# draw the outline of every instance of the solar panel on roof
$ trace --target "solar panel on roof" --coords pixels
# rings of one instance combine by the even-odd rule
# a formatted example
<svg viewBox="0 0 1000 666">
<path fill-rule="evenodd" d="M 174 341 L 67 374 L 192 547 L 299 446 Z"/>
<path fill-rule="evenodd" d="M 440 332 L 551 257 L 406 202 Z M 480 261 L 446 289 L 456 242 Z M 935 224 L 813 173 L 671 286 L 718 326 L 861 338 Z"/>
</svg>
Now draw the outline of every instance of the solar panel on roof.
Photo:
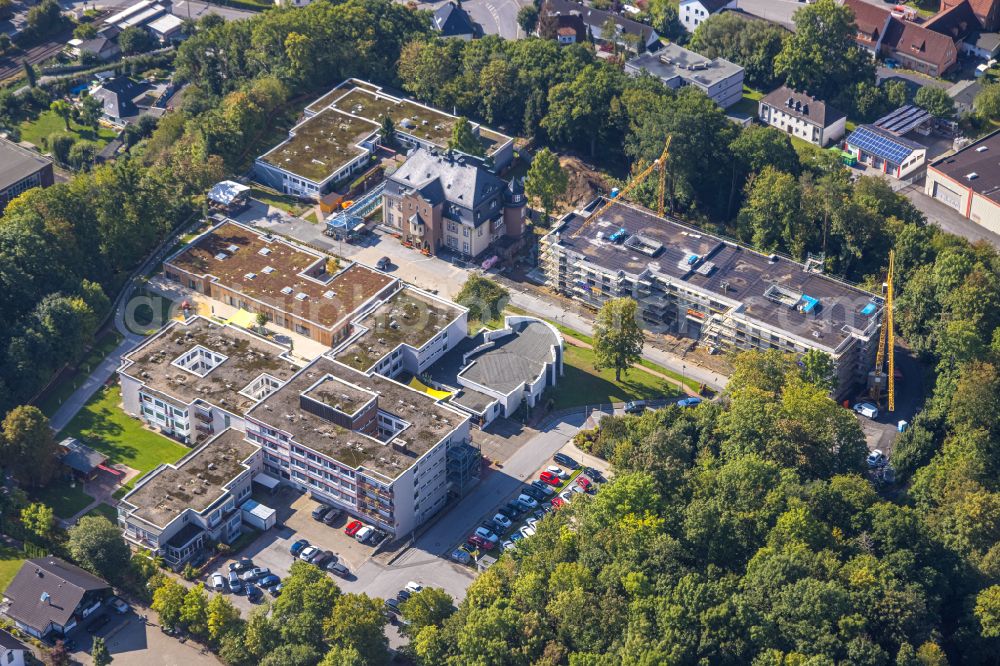
<svg viewBox="0 0 1000 666">
<path fill-rule="evenodd" d="M 906 105 L 894 111 L 879 119 L 873 123 L 875 126 L 892 133 L 901 136 L 911 131 L 928 120 L 932 117 L 930 113 L 924 109 L 914 105 Z"/>
<path fill-rule="evenodd" d="M 866 127 L 858 127 L 850 136 L 847 141 L 850 146 L 854 146 L 865 152 L 900 166 L 913 152 L 911 148 L 895 140 L 891 137 L 877 133 Z"/>
</svg>

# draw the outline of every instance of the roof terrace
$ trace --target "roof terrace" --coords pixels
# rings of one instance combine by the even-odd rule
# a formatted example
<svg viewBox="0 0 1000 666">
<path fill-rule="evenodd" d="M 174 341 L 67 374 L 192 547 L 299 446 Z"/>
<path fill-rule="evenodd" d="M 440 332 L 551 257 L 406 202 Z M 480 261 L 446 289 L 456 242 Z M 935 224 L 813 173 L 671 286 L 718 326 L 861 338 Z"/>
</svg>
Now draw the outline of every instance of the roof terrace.
<svg viewBox="0 0 1000 666">
<path fill-rule="evenodd" d="M 329 330 L 334 328 L 353 312 L 395 282 L 394 278 L 356 264 L 341 269 L 336 259 L 310 251 L 275 237 L 262 234 L 232 222 L 224 222 L 203 235 L 165 262 L 165 271 L 172 267 L 202 277 L 210 276 L 221 286 L 278 310 L 315 323 Z"/>
<path fill-rule="evenodd" d="M 159 333 L 123 356 L 122 373 L 141 382 L 151 389 L 185 403 L 201 400 L 236 414 L 242 414 L 271 390 L 290 379 L 300 369 L 287 354 L 289 349 L 232 326 L 223 326 L 201 317 L 193 317 L 186 322 L 172 321 Z"/>
<path fill-rule="evenodd" d="M 403 343 L 418 350 L 461 315 L 463 309 L 408 287 L 398 291 L 356 322 L 366 330 L 349 345 L 335 354 L 337 360 L 357 370 L 367 370 Z"/>
<path fill-rule="evenodd" d="M 148 474 L 122 501 L 124 505 L 131 505 L 135 507 L 133 514 L 159 527 L 164 527 L 189 508 L 200 513 L 210 508 L 225 492 L 229 483 L 248 467 L 243 463 L 258 450 L 258 446 L 244 439 L 244 433 L 228 428 L 174 465 L 166 465 Z"/>
<path fill-rule="evenodd" d="M 362 468 L 391 480 L 396 479 L 434 446 L 462 424 L 468 418 L 427 395 L 379 375 L 368 376 L 321 355 L 288 383 L 252 409 L 250 414 L 253 418 L 290 434 L 297 443 L 352 468 Z M 300 396 L 322 379 L 323 383 L 318 386 L 328 390 L 334 408 L 337 403 L 344 404 L 341 393 L 350 394 L 347 386 L 378 397 L 378 410 L 392 415 L 408 425 L 395 433 L 380 431 L 379 438 L 350 430 L 300 407 Z"/>
</svg>

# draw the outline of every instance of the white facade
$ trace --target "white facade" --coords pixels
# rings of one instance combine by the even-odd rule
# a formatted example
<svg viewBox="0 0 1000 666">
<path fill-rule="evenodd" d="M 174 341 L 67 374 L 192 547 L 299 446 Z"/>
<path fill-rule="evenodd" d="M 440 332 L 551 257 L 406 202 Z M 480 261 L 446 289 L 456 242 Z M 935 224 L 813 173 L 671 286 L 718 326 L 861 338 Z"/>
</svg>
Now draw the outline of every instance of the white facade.
<svg viewBox="0 0 1000 666">
<path fill-rule="evenodd" d="M 698 26 L 710 16 L 724 8 L 736 7 L 736 0 L 733 0 L 713 12 L 705 6 L 701 0 L 681 0 L 678 12 L 678 18 L 681 25 L 689 32 L 694 32 Z"/>
<path fill-rule="evenodd" d="M 777 106 L 773 106 L 761 101 L 759 105 L 758 116 L 763 123 L 818 146 L 823 147 L 842 138 L 846 130 L 846 117 L 842 117 L 825 127 L 817 123 L 803 118 L 787 111 Z"/>
<path fill-rule="evenodd" d="M 994 233 L 1000 234 L 1000 203 L 974 190 L 969 183 L 963 183 L 939 171 L 932 165 L 927 169 L 924 193 L 954 209 L 966 217 Z"/>
</svg>

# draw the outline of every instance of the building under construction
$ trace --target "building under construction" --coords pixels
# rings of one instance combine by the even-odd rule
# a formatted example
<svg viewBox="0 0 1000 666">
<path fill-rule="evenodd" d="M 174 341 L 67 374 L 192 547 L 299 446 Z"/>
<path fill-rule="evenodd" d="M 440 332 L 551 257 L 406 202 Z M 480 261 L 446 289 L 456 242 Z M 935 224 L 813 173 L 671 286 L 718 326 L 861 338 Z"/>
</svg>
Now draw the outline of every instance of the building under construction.
<svg viewBox="0 0 1000 666">
<path fill-rule="evenodd" d="M 883 298 L 822 274 L 817 261 L 807 266 L 780 255 L 767 255 L 666 218 L 638 206 L 617 200 L 602 211 L 606 200 L 598 199 L 582 210 L 569 214 L 542 240 L 541 264 L 550 287 L 596 309 L 610 298 L 631 297 L 638 302 L 641 316 L 648 330 L 695 339 L 710 351 L 736 349 L 779 349 L 799 356 L 814 348 L 829 354 L 835 362 L 837 377 L 835 397 L 840 398 L 865 385 L 874 363 L 884 305 Z"/>
</svg>

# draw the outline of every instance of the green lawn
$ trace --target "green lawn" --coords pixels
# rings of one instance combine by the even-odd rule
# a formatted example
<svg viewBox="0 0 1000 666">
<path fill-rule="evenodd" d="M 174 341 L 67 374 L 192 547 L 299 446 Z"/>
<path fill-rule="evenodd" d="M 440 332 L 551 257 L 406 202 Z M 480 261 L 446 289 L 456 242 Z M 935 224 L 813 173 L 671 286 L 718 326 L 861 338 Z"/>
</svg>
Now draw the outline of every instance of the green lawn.
<svg viewBox="0 0 1000 666">
<path fill-rule="evenodd" d="M 297 214 L 304 206 L 294 197 L 280 194 L 272 190 L 268 190 L 258 187 L 253 187 L 251 190 L 251 197 L 267 204 L 283 210 L 292 214 Z"/>
<path fill-rule="evenodd" d="M 22 122 L 20 126 L 22 140 L 27 141 L 42 149 L 42 138 L 47 139 L 49 135 L 59 132 L 65 132 L 65 124 L 62 118 L 51 111 L 45 111 L 34 120 Z M 91 128 L 84 127 L 71 120 L 70 125 L 70 130 L 77 138 L 93 141 L 98 144 L 98 150 L 114 138 L 117 134 L 111 129 L 100 127 L 96 135 Z"/>
<path fill-rule="evenodd" d="M 566 345 L 564 356 L 564 375 L 552 393 L 555 409 L 587 405 L 592 405 L 642 399 L 646 400 L 671 397 L 680 395 L 679 390 L 672 384 L 660 378 L 640 370 L 633 369 L 618 382 L 614 382 L 614 371 L 608 369 L 598 372 L 593 368 L 595 354 L 592 350 Z"/>
<path fill-rule="evenodd" d="M 190 450 L 181 444 L 142 427 L 142 422 L 126 414 L 118 406 L 121 400 L 120 387 L 115 386 L 101 390 L 92 398 L 59 435 L 58 439 L 69 436 L 77 437 L 93 448 L 107 455 L 111 463 L 120 463 L 145 473 L 162 463 L 173 463 L 183 456 Z"/>
<path fill-rule="evenodd" d="M 316 214 L 315 210 L 311 210 L 300 217 L 302 219 L 312 224 L 318 224 L 319 222 L 318 218 Z"/>
<path fill-rule="evenodd" d="M 24 560 L 23 553 L 13 548 L 0 546 L 0 591 L 5 591 L 7 587 L 19 570 Z"/>
<path fill-rule="evenodd" d="M 87 355 L 78 366 L 78 371 L 70 378 L 56 386 L 39 402 L 38 406 L 47 416 L 51 417 L 71 394 L 80 387 L 87 378 L 92 370 L 114 350 L 124 337 L 116 331 L 109 331 L 100 337 Z"/>
<path fill-rule="evenodd" d="M 31 499 L 41 502 L 52 508 L 58 518 L 68 519 L 89 505 L 95 499 L 84 492 L 81 484 L 77 482 L 71 486 L 70 481 L 66 479 L 53 480 L 45 489 L 32 490 L 30 494 Z"/>
<path fill-rule="evenodd" d="M 87 512 L 86 516 L 103 516 L 112 523 L 116 525 L 118 513 L 115 508 L 103 502 Z"/>
</svg>

